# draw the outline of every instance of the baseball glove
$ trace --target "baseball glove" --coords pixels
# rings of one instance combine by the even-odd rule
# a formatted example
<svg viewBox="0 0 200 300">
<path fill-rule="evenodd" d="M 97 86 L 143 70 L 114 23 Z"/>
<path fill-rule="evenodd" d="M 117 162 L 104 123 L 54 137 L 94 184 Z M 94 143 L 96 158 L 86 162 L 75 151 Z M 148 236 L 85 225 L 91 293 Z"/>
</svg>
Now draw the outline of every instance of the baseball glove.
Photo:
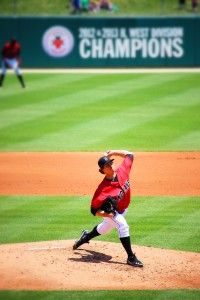
<svg viewBox="0 0 200 300">
<path fill-rule="evenodd" d="M 117 201 L 113 198 L 110 196 L 106 198 L 101 207 L 101 208 L 104 212 L 109 214 L 110 213 L 114 213 L 115 215 L 117 206 Z"/>
</svg>

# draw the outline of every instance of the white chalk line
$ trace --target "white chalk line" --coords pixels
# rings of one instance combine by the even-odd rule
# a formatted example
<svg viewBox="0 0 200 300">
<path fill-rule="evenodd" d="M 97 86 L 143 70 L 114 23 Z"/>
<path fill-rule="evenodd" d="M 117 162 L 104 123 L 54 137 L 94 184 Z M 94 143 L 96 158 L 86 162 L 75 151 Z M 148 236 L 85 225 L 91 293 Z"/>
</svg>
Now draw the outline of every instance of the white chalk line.
<svg viewBox="0 0 200 300">
<path fill-rule="evenodd" d="M 114 74 L 119 73 L 117 74 L 140 73 L 198 73 L 200 72 L 200 68 L 193 67 L 195 68 L 126 68 L 111 68 L 89 69 L 91 68 L 85 69 L 70 69 L 64 68 L 60 69 L 56 68 L 34 69 L 22 69 L 23 74 L 24 73 L 47 73 L 74 74 L 85 74 L 89 73 L 96 74 L 106 74 L 104 73 Z M 13 70 L 9 70 L 10 73 Z"/>
<path fill-rule="evenodd" d="M 66 247 L 64 246 L 55 246 L 51 247 L 40 247 L 27 249 L 24 251 L 40 251 L 47 250 L 62 249 L 66 249 Z"/>
</svg>

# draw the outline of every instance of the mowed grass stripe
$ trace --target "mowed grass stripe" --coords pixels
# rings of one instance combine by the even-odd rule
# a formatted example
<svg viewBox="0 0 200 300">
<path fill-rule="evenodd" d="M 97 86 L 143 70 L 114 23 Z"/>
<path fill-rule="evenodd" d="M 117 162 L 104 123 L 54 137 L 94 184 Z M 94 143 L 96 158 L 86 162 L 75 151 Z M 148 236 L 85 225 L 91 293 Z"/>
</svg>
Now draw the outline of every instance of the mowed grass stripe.
<svg viewBox="0 0 200 300">
<path fill-rule="evenodd" d="M 0 205 L 1 209 L 0 218 L 1 238 L 0 239 L 1 243 L 9 243 L 11 238 L 15 242 L 19 241 L 19 240 L 28 242 L 38 240 L 38 235 L 39 237 L 42 231 L 42 239 L 47 240 L 49 239 L 49 234 L 51 231 L 51 239 L 55 239 L 59 236 L 60 239 L 65 238 L 69 229 L 71 234 L 76 234 L 77 231 L 74 230 L 75 225 L 79 222 L 79 216 L 84 213 L 86 215 L 88 211 L 89 204 L 88 199 L 84 199 L 85 208 L 83 205 L 83 199 L 81 198 L 77 202 L 75 197 L 65 197 L 25 196 L 10 196 L 8 197 L 0 197 Z M 70 212 L 70 215 L 66 213 L 66 211 Z M 74 210 L 71 210 L 72 206 Z M 8 233 L 9 230 L 9 237 Z"/>
<path fill-rule="evenodd" d="M 199 235 L 200 230 L 200 224 L 199 220 L 200 216 L 200 209 L 190 213 L 188 211 L 186 215 L 182 217 L 178 217 L 174 218 L 170 212 L 167 222 L 166 218 L 166 213 L 163 214 L 163 220 L 159 222 L 165 222 L 168 224 L 164 225 L 162 223 L 156 222 L 161 226 L 156 226 L 156 231 L 150 231 L 152 232 L 147 231 L 145 237 L 140 239 L 140 245 L 147 245 L 152 246 L 152 240 L 153 242 L 153 246 L 156 247 L 162 248 L 165 243 L 165 248 L 172 249 L 181 249 L 183 245 L 187 244 L 188 238 L 190 241 L 190 246 L 189 244 L 183 249 L 190 251 L 191 248 L 193 248 L 193 242 L 196 248 L 196 252 L 200 252 L 200 242 L 196 243 L 196 238 L 199 242 L 200 234 Z M 156 223 L 151 219 L 146 219 L 147 222 L 151 222 Z M 193 226 L 195 222 L 196 224 L 195 229 Z M 182 230 L 185 230 L 183 235 Z M 178 234 L 178 240 L 176 239 Z M 161 216 L 159 214 L 159 219 Z M 155 216 L 152 218 L 156 218 Z"/>
<path fill-rule="evenodd" d="M 86 90 L 90 91 L 92 89 L 100 88 L 101 91 L 103 86 L 107 87 L 114 81 L 115 83 L 130 80 L 130 75 L 123 74 L 123 77 L 117 75 L 93 74 L 28 74 L 28 85 L 27 90 L 24 90 L 19 87 L 16 91 L 14 76 L 9 77 L 11 82 L 7 88 L 3 88 L 0 95 L 0 99 L 7 100 L 0 102 L 0 112 L 4 109 L 8 109 L 15 108 L 25 105 L 40 105 L 38 104 L 44 102 L 58 98 L 64 96 L 70 100 L 70 96 L 74 94 L 78 93 L 76 100 L 82 99 L 79 94 Z M 142 77 L 149 76 L 146 74 L 142 74 L 138 75 L 135 75 L 134 78 L 139 78 L 140 81 Z M 5 99 L 6 95 L 8 97 Z"/>
<path fill-rule="evenodd" d="M 174 140 L 170 141 L 168 141 L 167 146 L 168 149 L 175 149 L 178 151 L 182 151 L 183 148 L 186 151 L 194 150 L 198 150 L 199 152 L 200 146 L 200 129 L 197 130 L 194 130 L 185 134 L 182 136 L 180 136 Z"/>
<path fill-rule="evenodd" d="M 91 229 L 101 221 L 97 218 L 94 218 L 90 212 L 90 197 L 79 197 L 61 196 L 57 197 L 53 196 L 44 197 L 30 196 L 12 196 L 8 197 L 0 196 L 1 207 L 0 216 L 0 228 L 1 232 L 0 243 L 7 243 L 49 240 L 60 239 L 75 239 L 84 228 Z M 136 244 L 157 247 L 192 251 L 196 252 L 200 250 L 199 236 L 200 222 L 200 201 L 199 197 L 134 197 L 126 217 L 131 229 L 132 244 Z M 109 235 L 103 235 L 97 238 L 105 241 L 119 242 L 117 235 L 117 231 L 113 230 Z M 194 239 L 194 244 L 191 240 Z"/>
<path fill-rule="evenodd" d="M 135 150 L 145 147 L 145 150 L 152 149 L 156 144 L 165 150 L 166 145 L 172 141 L 171 137 L 177 130 L 176 114 L 180 112 L 180 117 L 183 110 L 191 105 L 199 103 L 199 94 L 198 81 L 195 75 L 191 74 L 187 78 L 187 74 L 172 76 L 173 75 L 150 74 L 146 77 L 138 78 L 134 82 L 126 75 L 123 82 L 118 82 L 120 77 L 117 76 L 117 87 L 112 91 L 116 84 L 115 80 L 109 95 L 108 84 L 102 85 L 97 90 L 85 88 L 85 93 L 89 96 L 87 99 L 79 97 L 76 101 L 77 93 L 73 94 L 72 100 L 66 101 L 68 108 L 63 105 L 63 97 L 60 103 L 53 100 L 50 103 L 49 108 L 33 105 L 30 115 L 33 120 L 23 121 L 23 113 L 22 119 L 19 124 L 14 124 L 2 129 L 0 133 L 1 137 L 0 146 L 1 150 L 24 151 L 50 151 L 54 150 L 58 151 L 73 150 L 98 150 L 103 147 L 109 142 L 108 147 L 117 147 L 125 141 L 124 147 L 130 148 L 130 141 L 133 136 L 136 146 Z M 168 130 L 166 141 L 161 138 L 157 139 L 159 143 L 154 144 L 151 139 L 151 136 L 157 136 L 153 133 L 158 131 L 158 136 L 162 136 L 162 130 Z M 191 118 L 190 123 L 191 132 L 196 129 L 196 119 Z M 179 127 L 179 132 L 175 139 L 187 133 L 184 129 Z M 143 84 L 144 78 L 148 79 L 146 88 L 140 88 Z M 48 115 L 38 117 L 37 112 L 42 111 Z M 5 115 L 5 120 L 9 123 L 12 119 Z M 158 75 L 163 79 L 158 83 Z M 185 110 L 186 120 L 188 117 L 187 110 Z M 20 119 L 19 112 L 17 116 L 18 122 Z M 13 113 L 13 120 L 16 112 L 14 109 Z M 175 117 L 171 123 L 171 115 Z M 163 128 L 159 125 L 161 121 Z M 139 138 L 142 136 L 146 137 L 143 139 Z M 77 94 L 81 95 L 80 90 Z M 194 112 L 198 111 L 195 107 Z M 165 125 L 170 124 L 170 127 Z"/>
<path fill-rule="evenodd" d="M 152 138 L 154 141 L 154 148 L 161 145 L 161 149 L 165 142 L 163 132 L 155 141 L 154 134 L 155 128 L 159 128 L 159 123 L 164 120 L 168 123 L 171 123 L 171 118 L 183 114 L 183 110 L 181 113 L 177 107 L 178 112 L 170 112 L 170 110 L 163 110 L 159 112 L 152 109 L 143 108 L 145 110 L 140 110 L 138 109 L 136 114 L 134 109 L 130 109 L 119 112 L 100 119 L 92 120 L 90 122 L 79 124 L 70 129 L 64 130 L 63 131 L 40 138 L 37 143 L 41 148 L 43 144 L 48 143 L 51 149 L 56 150 L 54 142 L 56 140 L 62 141 L 62 137 L 65 137 L 62 144 L 56 147 L 62 150 L 62 145 L 70 150 L 76 149 L 85 151 L 89 148 L 95 150 L 96 148 L 101 149 L 101 145 L 106 145 L 103 147 L 111 148 L 119 141 L 121 144 L 121 136 L 127 135 L 127 140 L 124 144 L 124 147 L 129 148 L 131 143 L 134 148 L 134 139 L 133 135 L 137 130 L 138 126 L 143 128 L 143 132 L 147 132 L 149 130 L 149 126 L 153 121 L 154 126 L 151 133 L 142 141 L 145 143 L 152 143 Z M 176 138 L 173 136 L 176 135 L 184 134 L 188 131 L 183 132 L 181 130 L 178 132 L 172 129 L 172 134 L 167 134 L 167 140 Z M 200 106 L 194 106 L 191 110 L 197 112 L 199 107 Z M 188 114 L 188 108 L 184 108 L 186 109 Z M 141 147 L 139 143 L 137 147 Z M 129 134 L 126 134 L 128 130 Z M 29 147 L 33 147 L 30 144 Z M 187 130 L 192 130 L 191 128 Z M 144 143 L 143 147 L 145 147 Z"/>
<path fill-rule="evenodd" d="M 86 150 L 90 147 L 94 151 L 99 145 L 106 144 L 110 147 L 119 141 L 124 139 L 124 146 L 129 148 L 131 137 L 135 140 L 135 147 L 150 147 L 153 139 L 153 147 L 157 146 L 162 148 L 172 140 L 198 128 L 199 124 L 199 119 L 198 112 L 200 107 L 199 100 L 199 89 L 194 89 L 181 94 L 176 97 L 176 103 L 174 103 L 174 98 L 170 96 L 155 100 L 147 104 L 141 106 L 136 108 L 132 107 L 123 110 L 118 109 L 116 113 L 112 112 L 117 109 L 111 110 L 109 115 L 104 114 L 104 118 L 95 115 L 89 116 L 89 122 L 78 121 L 84 119 L 81 117 L 78 119 L 69 117 L 65 124 L 66 129 L 62 130 L 62 123 L 60 129 L 55 132 L 55 127 L 53 127 L 53 133 L 50 133 L 52 119 L 43 119 L 39 124 L 43 130 L 39 132 L 37 122 L 31 130 L 32 136 L 27 136 L 25 144 L 23 142 L 24 136 L 21 136 L 22 143 L 17 143 L 13 146 L 15 150 L 25 149 L 26 148 L 36 150 L 41 148 L 46 144 L 52 150 L 57 150 L 61 151 L 65 149 L 71 150 L 75 149 L 80 150 Z M 88 115 L 88 111 L 89 107 L 85 107 L 77 116 L 80 114 Z M 137 131 L 141 138 L 138 145 L 134 136 Z M 192 100 L 188 102 L 188 94 L 193 94 Z M 40 136 L 32 139 L 34 132 Z M 61 115 L 54 118 L 57 119 L 64 119 Z M 2 146 L 7 149 L 5 139 Z M 181 105 L 177 106 L 178 100 L 181 101 Z M 3 134 L 8 134 L 5 130 Z M 144 133 L 149 135 L 144 137 Z M 190 121 L 192 116 L 193 123 Z M 43 122 L 46 125 L 41 126 Z M 46 127 L 46 132 L 43 131 Z M 7 147 L 10 147 L 9 142 Z M 70 126 L 67 125 L 69 121 Z M 157 128 L 159 133 L 157 135 Z M 178 124 L 178 126 L 173 125 Z M 77 145 L 77 140 L 79 141 Z"/>
<path fill-rule="evenodd" d="M 198 134 L 199 133 L 200 123 L 199 114 L 200 108 L 199 95 L 200 89 L 194 89 L 196 90 L 190 91 L 193 96 L 191 101 L 188 101 L 189 92 L 183 93 L 175 98 L 180 100 L 181 105 L 173 105 L 174 98 L 169 96 L 167 97 L 168 107 L 166 110 L 165 101 L 163 101 L 163 106 L 158 102 L 154 111 L 153 107 L 147 108 L 143 115 L 141 113 L 141 119 L 143 122 L 137 123 L 137 117 L 133 115 L 133 126 L 123 134 L 119 133 L 105 140 L 105 143 L 109 143 L 111 144 L 115 141 L 119 141 L 127 147 L 131 140 L 133 141 L 135 149 L 140 149 L 150 151 L 163 150 L 167 151 L 174 150 L 199 150 L 200 146 L 200 138 Z M 146 115 L 151 115 L 152 118 L 147 119 Z M 153 118 L 155 110 L 158 115 Z M 120 147 L 119 142 L 115 147 Z"/>
<path fill-rule="evenodd" d="M 27 89 L 21 89 L 21 87 L 17 80 L 16 76 L 13 74 L 8 74 L 6 77 L 4 86 L 1 91 L 0 98 L 6 100 L 6 102 L 0 104 L 1 110 L 12 107 L 16 107 L 20 105 L 25 105 L 27 98 L 31 97 L 36 101 L 38 102 L 46 100 L 50 97 L 52 92 L 55 97 L 57 93 L 61 95 L 64 90 L 73 88 L 74 84 L 82 85 L 80 81 L 90 81 L 91 78 L 95 78 L 93 74 L 84 74 L 84 76 L 81 74 L 56 74 L 50 73 L 44 74 L 39 73 L 35 74 L 26 74 L 24 75 L 26 86 L 27 84 Z M 39 94 L 41 93 L 43 97 L 36 98 L 41 95 Z M 46 93 L 49 91 L 51 93 Z M 45 96 L 48 95 L 48 97 Z"/>
<path fill-rule="evenodd" d="M 152 76 L 146 74 L 145 79 L 144 76 L 139 78 L 129 77 L 125 80 L 118 81 L 120 77 L 115 76 L 112 82 L 112 77 L 108 77 L 107 82 L 101 82 L 101 76 L 99 82 L 90 79 L 93 89 L 91 85 L 84 87 L 82 85 L 78 88 L 80 77 L 77 78 L 77 86 L 72 89 L 69 90 L 68 84 L 70 84 L 70 80 L 67 81 L 63 75 L 61 82 L 60 81 L 60 77 L 58 77 L 59 80 L 49 81 L 49 76 L 44 84 L 43 79 L 41 85 L 37 87 L 37 93 L 32 93 L 33 95 L 29 92 L 29 95 L 21 95 L 24 96 L 33 96 L 32 101 L 26 101 L 23 106 L 16 107 L 17 99 L 14 104 L 16 106 L 0 112 L 0 128 L 4 128 L 4 127 L 27 121 L 57 113 L 64 110 L 73 108 L 79 110 L 82 106 L 95 103 L 103 100 L 121 96 L 128 94 L 132 94 L 138 90 L 142 90 L 156 86 L 158 86 L 164 82 L 170 84 L 171 78 L 159 77 L 159 75 Z M 179 80 L 184 76 L 179 74 L 172 79 L 175 80 Z M 64 91 L 60 86 L 60 85 L 64 80 L 66 81 Z M 82 77 L 83 83 L 89 80 Z M 52 89 L 51 82 L 55 82 Z M 44 95 L 40 96 L 43 91 Z M 38 101 L 38 96 L 40 100 Z"/>
<path fill-rule="evenodd" d="M 132 204 L 130 207 L 131 213 L 138 212 L 133 216 L 127 215 L 128 224 L 130 222 L 135 230 L 133 233 L 134 239 L 142 245 L 157 247 L 162 247 L 172 249 L 181 249 L 191 251 L 191 248 L 195 248 L 197 252 L 200 251 L 199 233 L 200 231 L 200 197 L 138 197 L 132 199 Z M 194 228 L 194 224 L 196 224 Z"/>
<path fill-rule="evenodd" d="M 101 299 L 110 300 L 130 300 L 134 299 L 139 300 L 184 300 L 182 299 L 191 300 L 199 300 L 200 295 L 200 291 L 195 289 L 189 290 L 178 289 L 176 290 L 113 290 L 105 291 L 107 290 L 87 291 L 70 291 L 72 290 L 67 291 L 61 290 L 63 291 L 14 291 L 10 290 L 4 291 L 0 291 L 0 298 L 8 300 L 27 300 L 25 299 L 34 300 L 39 300 L 37 299 L 46 300 L 75 300 L 79 299 L 84 300 L 103 300 Z"/>
</svg>

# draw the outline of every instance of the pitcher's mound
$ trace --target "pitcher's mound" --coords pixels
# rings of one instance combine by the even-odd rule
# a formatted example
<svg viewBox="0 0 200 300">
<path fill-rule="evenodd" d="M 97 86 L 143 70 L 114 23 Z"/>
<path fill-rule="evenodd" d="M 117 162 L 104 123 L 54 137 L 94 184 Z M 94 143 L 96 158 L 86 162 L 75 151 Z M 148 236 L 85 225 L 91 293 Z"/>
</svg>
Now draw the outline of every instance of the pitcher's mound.
<svg viewBox="0 0 200 300">
<path fill-rule="evenodd" d="M 92 241 L 88 244 L 84 244 L 78 249 L 73 252 L 72 248 L 74 241 L 70 240 L 66 241 L 57 241 L 17 244 L 0 245 L 0 262 L 1 266 L 0 275 L 1 279 L 0 284 L 0 289 L 31 290 L 108 290 L 161 289 L 196 289 L 200 288 L 200 254 L 191 252 L 178 251 L 146 247 L 133 246 L 137 256 L 144 264 L 144 268 L 135 268 L 126 264 L 126 254 L 120 243 L 115 243 Z"/>
</svg>

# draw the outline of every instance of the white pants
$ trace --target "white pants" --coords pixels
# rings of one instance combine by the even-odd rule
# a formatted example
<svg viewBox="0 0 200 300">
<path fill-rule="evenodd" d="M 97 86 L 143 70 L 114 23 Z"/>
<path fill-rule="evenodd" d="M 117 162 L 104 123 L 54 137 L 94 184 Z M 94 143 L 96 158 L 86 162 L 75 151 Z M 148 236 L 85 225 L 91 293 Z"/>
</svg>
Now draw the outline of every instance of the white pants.
<svg viewBox="0 0 200 300">
<path fill-rule="evenodd" d="M 127 213 L 128 209 L 126 209 L 123 214 L 119 214 L 117 211 L 116 215 L 112 218 L 103 218 L 103 222 L 98 225 L 97 228 L 97 232 L 100 234 L 106 234 L 110 232 L 113 228 L 117 228 L 119 237 L 120 238 L 126 237 L 130 235 L 129 232 L 129 227 L 124 217 L 125 214 Z"/>
<path fill-rule="evenodd" d="M 17 75 L 20 75 L 21 73 L 21 72 L 19 68 L 18 60 L 15 58 L 11 59 L 3 59 L 2 64 L 2 74 L 6 74 L 7 69 L 7 65 L 14 70 Z"/>
</svg>

